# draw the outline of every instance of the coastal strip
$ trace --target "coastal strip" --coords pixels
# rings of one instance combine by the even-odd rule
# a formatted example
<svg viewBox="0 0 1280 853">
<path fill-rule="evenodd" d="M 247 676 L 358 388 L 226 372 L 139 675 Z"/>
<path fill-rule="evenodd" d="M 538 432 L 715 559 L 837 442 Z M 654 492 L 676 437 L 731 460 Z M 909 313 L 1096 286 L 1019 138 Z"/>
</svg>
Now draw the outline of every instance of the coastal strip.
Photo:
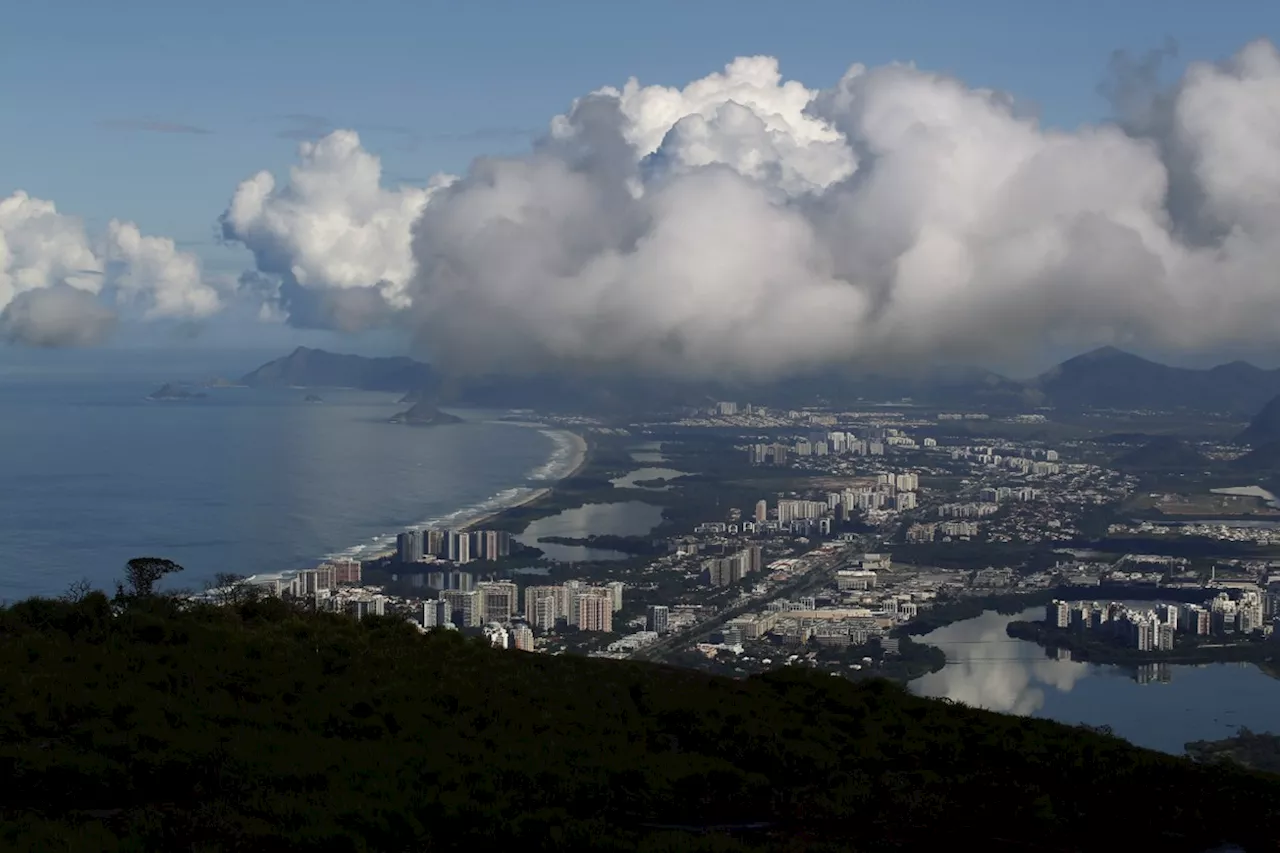
<svg viewBox="0 0 1280 853">
<path fill-rule="evenodd" d="M 457 528 L 462 531 L 469 531 L 480 528 L 484 525 L 511 511 L 531 505 L 551 495 L 555 486 L 544 486 L 515 502 L 509 503 L 466 523 Z M 585 466 L 589 457 L 589 447 L 584 437 L 578 433 L 567 430 L 556 430 L 553 434 L 563 435 L 572 445 L 572 462 L 568 469 L 558 480 L 568 479 L 577 475 Z"/>
<path fill-rule="evenodd" d="M 518 423 L 494 421 L 517 426 L 538 428 L 558 444 L 547 462 L 525 475 L 528 480 L 544 483 L 535 488 L 516 487 L 502 492 L 474 507 L 464 508 L 437 518 L 406 524 L 404 528 L 443 528 L 464 531 L 472 531 L 511 511 L 545 500 L 554 493 L 554 483 L 577 475 L 589 461 L 589 445 L 583 436 L 570 430 L 551 428 L 541 423 Z M 387 533 L 374 538 L 371 542 L 354 546 L 326 555 L 324 559 L 344 558 L 371 561 L 387 557 L 395 553 L 395 533 Z"/>
</svg>

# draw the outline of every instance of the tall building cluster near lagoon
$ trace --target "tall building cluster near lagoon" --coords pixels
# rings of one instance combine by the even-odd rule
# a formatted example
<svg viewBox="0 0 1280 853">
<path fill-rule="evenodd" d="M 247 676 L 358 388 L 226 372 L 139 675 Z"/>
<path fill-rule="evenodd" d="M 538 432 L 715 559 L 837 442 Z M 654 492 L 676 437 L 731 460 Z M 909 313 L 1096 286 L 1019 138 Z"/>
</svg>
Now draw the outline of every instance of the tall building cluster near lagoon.
<svg viewBox="0 0 1280 853">
<path fill-rule="evenodd" d="M 1168 651 L 1174 648 L 1176 635 L 1183 634 L 1203 637 L 1272 632 L 1272 627 L 1266 619 L 1264 596 L 1258 591 L 1248 590 L 1238 600 L 1223 592 L 1201 604 L 1161 604 L 1138 608 L 1115 602 L 1110 603 L 1054 601 L 1046 606 L 1045 623 L 1052 628 L 1094 632 L 1118 644 L 1144 651 Z"/>
<path fill-rule="evenodd" d="M 511 555 L 512 534 L 504 531 L 485 530 L 465 531 L 461 530 L 411 529 L 398 534 L 396 542 L 396 558 L 399 563 L 410 564 L 443 560 L 462 565 L 477 560 L 496 560 Z"/>
</svg>

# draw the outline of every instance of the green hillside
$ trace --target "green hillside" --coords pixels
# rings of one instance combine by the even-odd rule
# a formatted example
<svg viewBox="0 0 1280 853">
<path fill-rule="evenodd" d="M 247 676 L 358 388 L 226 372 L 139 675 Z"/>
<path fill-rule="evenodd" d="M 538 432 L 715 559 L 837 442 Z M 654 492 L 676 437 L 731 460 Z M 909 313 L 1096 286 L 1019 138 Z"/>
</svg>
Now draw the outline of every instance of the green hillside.
<svg viewBox="0 0 1280 853">
<path fill-rule="evenodd" d="M 0 777 L 8 780 L 0 808 L 0 848 L 9 851 L 113 851 L 758 850 L 818 851 L 912 849 L 947 838 L 970 849 L 1073 850 L 1140 842 L 1162 851 L 1199 850 L 1228 839 L 1257 850 L 1280 835 L 1280 777 L 1164 756 L 1088 730 L 917 698 L 886 682 L 858 683 L 792 670 L 738 682 L 658 666 L 498 651 L 446 631 L 422 635 L 404 622 L 301 613 L 274 599 L 228 607 L 183 607 L 166 598 L 109 599 L 95 592 L 76 602 L 29 600 L 0 611 Z"/>
</svg>

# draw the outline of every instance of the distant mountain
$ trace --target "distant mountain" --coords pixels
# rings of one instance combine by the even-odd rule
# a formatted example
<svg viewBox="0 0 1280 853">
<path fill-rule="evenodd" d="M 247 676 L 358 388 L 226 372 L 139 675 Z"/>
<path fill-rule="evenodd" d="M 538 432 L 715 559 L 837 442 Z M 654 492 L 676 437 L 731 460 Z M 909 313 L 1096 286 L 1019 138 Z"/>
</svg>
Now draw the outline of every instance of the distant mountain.
<svg viewBox="0 0 1280 853">
<path fill-rule="evenodd" d="M 1269 371 L 1238 361 L 1205 370 L 1181 368 L 1164 365 L 1112 347 L 1103 347 L 1068 360 L 1037 377 L 1027 384 L 1043 393 L 1045 398 L 1057 407 L 1219 411 L 1226 412 L 1253 412 L 1267 400 L 1280 393 L 1280 370 Z"/>
<path fill-rule="evenodd" d="M 1280 395 L 1269 400 L 1253 418 L 1247 428 L 1236 437 L 1237 443 L 1259 446 L 1276 441 L 1280 441 Z"/>
<path fill-rule="evenodd" d="M 241 378 L 242 384 L 252 387 L 271 387 L 348 388 L 373 391 L 405 391 L 430 388 L 438 384 L 437 376 L 430 366 L 406 357 L 385 357 L 373 358 L 332 353 L 322 350 L 299 347 L 288 356 L 269 362 Z"/>
<path fill-rule="evenodd" d="M 1185 442 L 1171 436 L 1158 436 L 1141 446 L 1119 456 L 1112 461 L 1112 466 L 1121 471 L 1195 471 L 1202 470 L 1209 464 L 1209 460 Z"/>
<path fill-rule="evenodd" d="M 445 424 L 460 423 L 462 419 L 422 402 L 414 404 L 410 409 L 395 415 L 390 419 L 391 423 L 403 424 L 415 426 L 432 426 Z"/>
<path fill-rule="evenodd" d="M 1104 408 L 1206 411 L 1237 413 L 1253 412 L 1280 393 L 1280 370 L 1264 370 L 1241 361 L 1203 370 L 1167 366 L 1108 346 L 1073 358 L 1026 382 L 1017 381 L 983 369 L 953 367 L 907 376 L 831 370 L 777 382 L 753 385 L 595 374 L 590 372 L 450 377 L 440 375 L 429 365 L 406 357 L 369 358 L 300 347 L 288 356 L 271 362 L 244 376 L 241 384 L 259 387 L 338 387 L 403 393 L 402 403 L 464 404 L 481 407 L 591 410 L 618 414 L 661 411 L 690 406 L 704 406 L 715 400 L 748 400 L 768 406 L 794 408 L 822 399 L 836 405 L 909 400 L 918 405 L 949 407 L 982 407 L 1021 411 L 1041 405 L 1075 410 Z"/>
</svg>

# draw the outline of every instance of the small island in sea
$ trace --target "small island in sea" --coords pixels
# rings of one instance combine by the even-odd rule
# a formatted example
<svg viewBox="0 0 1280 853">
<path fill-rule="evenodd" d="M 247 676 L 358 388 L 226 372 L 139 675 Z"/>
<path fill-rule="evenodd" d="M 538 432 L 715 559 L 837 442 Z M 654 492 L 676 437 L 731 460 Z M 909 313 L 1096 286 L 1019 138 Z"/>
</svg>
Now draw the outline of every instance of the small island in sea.
<svg viewBox="0 0 1280 853">
<path fill-rule="evenodd" d="M 198 399 L 203 399 L 208 396 L 201 392 L 193 392 L 173 383 L 166 383 L 145 398 L 150 401 L 174 401 Z"/>
<path fill-rule="evenodd" d="M 320 403 L 324 402 L 322 397 L 318 395 L 314 394 L 307 394 L 304 398 L 304 402 L 309 403 Z"/>
<path fill-rule="evenodd" d="M 390 419 L 390 423 L 405 424 L 419 426 L 431 426 L 447 424 L 460 423 L 462 419 L 442 411 L 424 402 L 417 402 L 409 409 L 395 415 Z"/>
</svg>

